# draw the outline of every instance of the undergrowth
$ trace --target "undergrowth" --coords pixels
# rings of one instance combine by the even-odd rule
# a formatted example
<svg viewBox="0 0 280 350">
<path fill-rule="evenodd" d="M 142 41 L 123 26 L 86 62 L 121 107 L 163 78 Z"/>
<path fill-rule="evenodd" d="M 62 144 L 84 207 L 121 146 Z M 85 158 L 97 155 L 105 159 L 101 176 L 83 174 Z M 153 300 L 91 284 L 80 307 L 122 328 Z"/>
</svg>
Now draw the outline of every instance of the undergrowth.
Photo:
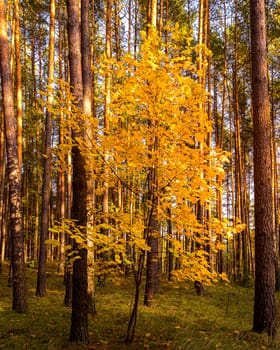
<svg viewBox="0 0 280 350">
<path fill-rule="evenodd" d="M 273 340 L 265 334 L 256 334 L 251 331 L 253 314 L 253 289 L 234 285 L 228 286 L 221 284 L 206 288 L 205 295 L 201 297 L 195 295 L 194 290 L 191 285 L 181 283 L 175 287 L 170 285 L 166 282 L 162 282 L 161 289 L 154 302 L 154 306 L 149 308 L 140 304 L 135 337 L 133 344 L 125 344 L 124 340 L 127 324 L 133 301 L 134 287 L 131 279 L 124 280 L 120 286 L 116 286 L 109 282 L 96 285 L 96 305 L 97 313 L 95 317 L 89 316 L 89 328 L 91 343 L 85 346 L 72 344 L 68 341 L 70 327 L 71 309 L 63 306 L 64 295 L 63 276 L 56 273 L 54 267 L 49 267 L 48 278 L 48 297 L 40 298 L 35 297 L 36 275 L 36 270 L 31 268 L 27 269 L 29 292 L 29 312 L 25 314 L 17 314 L 11 310 L 11 289 L 7 285 L 7 267 L 0 276 L 0 349 L 11 350 L 57 350 L 61 349 L 72 350 L 117 349 L 115 350 L 129 349 L 138 350 L 142 349 L 207 350 L 280 349 L 280 335 Z"/>
</svg>

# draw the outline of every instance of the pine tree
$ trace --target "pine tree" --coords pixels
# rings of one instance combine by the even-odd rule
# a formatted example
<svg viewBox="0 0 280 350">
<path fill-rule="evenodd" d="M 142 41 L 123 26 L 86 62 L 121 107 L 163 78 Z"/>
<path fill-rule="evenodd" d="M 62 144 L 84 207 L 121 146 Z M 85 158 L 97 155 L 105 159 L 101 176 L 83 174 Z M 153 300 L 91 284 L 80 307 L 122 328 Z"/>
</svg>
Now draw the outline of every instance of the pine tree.
<svg viewBox="0 0 280 350">
<path fill-rule="evenodd" d="M 251 0 L 250 5 L 251 26 L 252 74 L 252 94 L 254 137 L 254 175 L 255 197 L 255 289 L 253 330 L 257 332 L 267 331 L 271 335 L 275 335 L 276 329 L 275 288 L 275 260 L 274 247 L 273 214 L 272 178 L 271 129 L 271 122 L 269 110 L 268 83 L 267 56 L 266 17 L 264 0 Z"/>
<path fill-rule="evenodd" d="M 73 285 L 72 308 L 70 340 L 77 343 L 89 343 L 88 324 L 88 316 L 87 271 L 87 249 L 75 241 L 74 246 L 77 256 L 73 263 Z M 69 57 L 70 79 L 70 83 L 75 101 L 78 108 L 78 113 L 82 113 L 83 93 L 82 64 L 81 49 L 81 34 L 79 18 L 79 8 L 77 0 L 68 0 L 67 4 L 68 22 Z M 85 158 L 82 154 L 78 144 L 79 140 L 84 139 L 84 133 L 82 121 L 78 121 L 82 131 L 73 130 L 73 145 L 72 150 L 73 158 L 73 191 L 72 218 L 86 240 L 87 213 L 86 206 L 86 195 L 87 191 L 86 176 L 86 165 Z"/>
<path fill-rule="evenodd" d="M 19 166 L 18 146 L 17 141 L 16 119 L 14 111 L 14 104 L 12 82 L 9 53 L 8 38 L 6 26 L 5 7 L 5 2 L 2 0 L 0 2 L 0 60 L 1 76 L 3 100 L 4 114 L 5 131 L 7 150 L 7 163 L 9 187 L 10 219 L 10 228 L 12 248 L 12 275 L 13 297 L 13 310 L 20 313 L 24 313 L 28 310 L 26 280 L 25 275 L 24 246 L 24 237 L 22 227 L 22 215 L 21 208 L 22 204 L 21 197 L 21 170 Z"/>
</svg>

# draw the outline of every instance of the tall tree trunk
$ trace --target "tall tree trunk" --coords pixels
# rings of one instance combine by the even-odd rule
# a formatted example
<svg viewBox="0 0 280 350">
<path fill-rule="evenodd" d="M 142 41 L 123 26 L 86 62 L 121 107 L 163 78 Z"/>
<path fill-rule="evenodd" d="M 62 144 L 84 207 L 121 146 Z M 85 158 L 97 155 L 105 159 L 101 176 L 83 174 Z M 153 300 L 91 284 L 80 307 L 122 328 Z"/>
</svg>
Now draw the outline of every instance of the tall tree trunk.
<svg viewBox="0 0 280 350">
<path fill-rule="evenodd" d="M 157 173 L 154 167 L 151 171 L 149 182 L 150 187 L 148 195 L 148 205 L 151 209 L 148 209 L 147 228 L 147 243 L 151 250 L 147 252 L 147 264 L 146 281 L 144 299 L 144 305 L 148 306 L 152 306 L 153 304 L 155 294 L 157 294 L 159 289 L 159 225 L 157 217 L 158 199 L 158 195 L 154 192 L 158 189 L 157 177 Z"/>
<path fill-rule="evenodd" d="M 172 213 L 171 208 L 167 208 L 167 217 L 168 215 L 167 224 L 167 231 L 168 239 L 166 243 L 167 245 L 166 249 L 167 253 L 167 264 L 168 280 L 171 281 L 172 277 L 172 271 L 174 267 L 174 255 L 171 251 L 172 247 L 173 247 L 172 242 L 172 222 L 171 217 L 172 219 Z"/>
<path fill-rule="evenodd" d="M 89 122 L 86 131 L 85 139 L 89 150 L 92 146 L 91 143 L 94 138 L 91 128 L 90 121 L 93 117 L 92 98 L 92 82 L 91 59 L 90 41 L 89 20 L 89 0 L 81 0 L 81 30 L 82 44 L 81 48 L 82 52 L 82 67 L 83 89 L 83 113 L 86 115 Z M 94 212 L 95 204 L 94 181 L 94 169 L 92 169 L 91 160 L 86 158 L 87 166 L 87 191 L 86 195 L 87 211 L 87 230 L 88 260 L 88 306 L 91 314 L 95 314 L 95 300 L 94 295 L 95 291 L 94 278 L 94 249 L 90 233 L 94 225 Z M 92 6 L 94 6 L 94 2 L 93 0 Z"/>
<path fill-rule="evenodd" d="M 50 219 L 50 195 L 51 173 L 51 160 L 52 155 L 51 150 L 52 122 L 52 115 L 51 110 L 53 102 L 53 90 L 52 92 L 54 75 L 54 48 L 55 40 L 54 36 L 55 32 L 55 0 L 51 0 L 50 5 L 49 43 L 49 52 L 48 75 L 49 81 L 47 109 L 45 123 L 45 137 L 44 152 L 43 175 L 42 198 L 42 210 L 41 233 L 40 237 L 39 260 L 36 295 L 41 297 L 45 296 L 47 292 L 46 277 L 46 265 L 47 255 L 45 242 L 48 236 L 48 232 Z"/>
<path fill-rule="evenodd" d="M 22 164 L 22 89 L 21 68 L 21 64 L 20 41 L 20 31 L 19 8 L 19 4 L 18 0 L 15 0 L 14 6 L 15 6 L 15 47 L 16 69 L 16 90 L 17 122 L 17 136 L 18 148 L 19 166 L 21 170 Z"/>
<path fill-rule="evenodd" d="M 66 216 L 65 185 L 65 171 L 58 171 L 57 180 L 57 221 L 63 221 Z M 58 8 L 58 51 L 59 73 L 59 79 L 65 78 L 63 75 L 63 43 L 62 8 L 62 4 Z M 65 264 L 66 266 L 65 257 L 65 233 L 63 228 L 59 238 L 60 240 L 60 248 L 59 255 L 58 272 L 65 274 Z M 63 98 L 60 93 L 60 100 L 59 123 L 59 145 L 63 146 L 64 142 L 64 129 L 62 126 L 64 121 L 63 104 Z M 66 161 L 66 155 L 63 160 Z"/>
<path fill-rule="evenodd" d="M 59 173 L 59 189 L 60 194 L 59 198 L 60 208 L 60 217 L 63 221 L 64 218 L 71 218 L 72 181 L 72 169 L 71 152 L 68 151 L 64 158 L 67 165 L 65 173 Z M 68 307 L 72 306 L 72 267 L 69 259 L 70 259 L 65 250 L 65 246 L 72 246 L 72 240 L 66 232 L 61 232 L 61 238 L 60 266 L 64 263 L 64 282 L 65 286 L 64 305 Z M 60 4 L 58 16 L 59 34 L 59 47 L 58 52 L 59 64 L 59 78 L 68 81 L 68 69 L 67 60 L 68 49 L 67 40 L 63 26 L 64 10 L 64 5 Z M 64 128 L 60 127 L 59 140 L 60 146 L 65 142 L 64 137 Z M 64 120 L 63 105 L 62 103 L 63 97 L 61 96 L 60 125 L 62 127 Z"/>
<path fill-rule="evenodd" d="M 112 0 L 106 0 L 106 27 L 105 50 L 105 56 L 107 60 L 110 60 L 112 56 Z M 111 74 L 108 68 L 105 78 L 105 104 L 104 109 L 105 107 L 104 116 L 104 133 L 107 134 L 109 133 L 110 123 L 109 121 L 110 117 L 110 107 L 109 107 L 111 100 Z M 102 201 L 103 219 L 103 223 L 108 224 L 109 204 L 109 172 L 106 163 L 108 155 L 106 150 L 105 152 L 104 175 L 104 191 Z M 108 231 L 104 229 L 105 235 Z M 107 63 L 109 69 L 110 63 Z"/>
<path fill-rule="evenodd" d="M 147 9 L 148 9 L 147 16 L 147 33 L 149 34 L 152 27 L 154 31 L 157 27 L 157 0 L 148 0 L 148 4 Z"/>
<path fill-rule="evenodd" d="M 89 343 L 88 324 L 88 312 L 87 267 L 87 249 L 78 245 L 76 241 L 74 244 L 74 250 L 77 251 L 78 258 L 74 260 L 73 267 L 73 285 L 72 308 L 70 340 L 77 343 Z M 68 26 L 69 57 L 70 79 L 70 84 L 76 101 L 77 106 L 81 112 L 83 108 L 83 87 L 82 68 L 81 45 L 81 35 L 79 19 L 79 2 L 75 0 L 67 0 Z M 72 149 L 73 159 L 73 191 L 72 218 L 81 231 L 86 235 L 85 229 L 87 222 L 86 197 L 87 190 L 86 177 L 86 165 L 85 158 L 82 154 L 78 144 L 79 138 L 84 140 L 84 128 L 83 121 L 79 118 L 78 123 L 81 128 L 80 132 L 72 131 L 74 145 Z"/>
<path fill-rule="evenodd" d="M 14 111 L 14 104 L 12 82 L 12 77 L 10 67 L 9 51 L 5 12 L 5 4 L 4 0 L 0 0 L 0 58 L 1 76 L 4 112 L 5 130 L 7 153 L 7 165 L 9 185 L 10 217 L 10 228 L 12 247 L 12 256 L 13 300 L 13 308 L 16 312 L 23 313 L 27 312 L 28 307 L 26 282 L 25 273 L 24 248 L 24 239 L 22 227 L 22 215 L 21 210 L 22 206 L 21 195 L 21 173 L 19 165 L 16 124 L 16 117 Z"/>
<path fill-rule="evenodd" d="M 121 40 L 120 33 L 121 29 L 120 18 L 120 7 L 119 0 L 114 0 L 114 21 L 115 47 L 115 51 L 117 60 L 120 61 L 121 57 Z"/>
<path fill-rule="evenodd" d="M 159 287 L 159 242 L 160 238 L 159 231 L 159 225 L 157 217 L 158 203 L 159 200 L 158 195 L 158 175 L 155 167 L 151 166 L 149 169 L 147 196 L 147 209 L 148 213 L 147 218 L 147 243 L 150 249 L 147 253 L 147 258 L 146 281 L 144 299 L 144 305 L 148 306 L 152 305 L 155 294 L 158 293 Z M 151 30 L 156 30 L 157 20 L 157 0 L 149 0 L 149 4 L 148 23 L 148 36 L 151 32 Z M 158 149 L 158 141 L 156 135 L 152 140 L 150 147 L 156 150 Z M 149 128 L 156 129 L 155 121 L 149 120 Z"/>
<path fill-rule="evenodd" d="M 265 6 L 264 0 L 250 0 L 250 6 L 251 28 L 251 49 L 252 71 L 252 94 L 253 116 L 254 140 L 254 175 L 255 197 L 255 288 L 254 311 L 253 330 L 257 332 L 267 331 L 270 335 L 274 335 L 276 331 L 276 320 L 275 297 L 274 291 L 275 285 L 275 264 L 273 223 L 272 192 L 272 184 L 271 123 L 269 111 L 268 82 L 267 59 L 267 42 L 266 29 Z"/>
<path fill-rule="evenodd" d="M 0 129 L 0 243 L 1 241 L 0 248 L 0 264 L 3 265 L 5 259 L 6 245 L 6 234 L 7 224 L 5 218 L 8 211 L 6 205 L 6 198 L 5 194 L 7 193 L 6 188 L 5 182 L 6 176 L 6 148 L 4 130 L 4 117 L 1 112 L 0 119 L 1 126 Z"/>
<path fill-rule="evenodd" d="M 279 252 L 280 254 L 279 247 L 280 249 L 279 240 L 279 217 L 278 219 L 279 206 L 278 199 L 279 201 L 278 186 L 278 178 L 277 159 L 277 155 L 276 148 L 277 150 L 276 137 L 276 129 L 275 125 L 276 117 L 275 105 L 274 96 L 275 92 L 274 91 L 274 67 L 272 63 L 271 74 L 271 104 L 271 111 L 272 133 L 272 164 L 273 177 L 272 175 L 273 183 L 273 214 L 274 212 L 273 219 L 274 223 L 275 243 L 275 251 L 276 255 L 275 262 L 275 290 L 280 292 L 280 275 Z"/>
<path fill-rule="evenodd" d="M 132 27 L 132 0 L 128 0 L 128 32 L 127 47 L 127 51 L 129 55 L 131 52 L 131 43 Z"/>
<path fill-rule="evenodd" d="M 239 95 L 240 87 L 239 89 L 238 66 L 238 43 L 240 39 L 239 31 L 238 8 L 238 1 L 236 0 L 235 3 L 235 16 L 234 39 L 234 54 L 233 87 L 233 105 L 234 119 L 235 139 L 235 143 L 234 147 L 235 151 L 235 213 L 235 224 L 245 221 L 244 220 L 243 193 L 243 178 L 242 180 L 243 167 L 241 145 L 240 109 L 239 102 Z M 244 240 L 242 239 L 246 233 L 245 232 L 239 233 L 234 237 L 236 245 L 236 276 L 233 276 L 240 282 L 242 278 L 242 260 L 243 244 Z"/>
<path fill-rule="evenodd" d="M 199 53 L 198 68 L 201 73 L 200 74 L 198 80 L 202 87 L 205 92 L 207 89 L 207 83 L 206 48 L 208 47 L 209 39 L 209 4 L 208 0 L 200 0 L 199 7 L 199 26 L 198 33 Z M 195 207 L 196 212 L 197 221 L 206 228 L 206 223 L 205 219 L 209 216 L 210 210 L 205 208 L 205 206 L 199 199 Z M 202 112 L 206 112 L 210 113 L 210 105 L 205 103 L 199 106 Z M 204 157 L 204 149 L 202 143 L 198 142 L 196 147 L 200 149 L 201 157 Z M 193 243 L 195 249 L 203 249 L 197 241 Z M 207 248 L 209 251 L 209 260 L 210 258 L 210 244 Z M 210 138 L 208 134 L 208 143 L 210 147 Z M 201 172 L 201 178 L 205 177 L 204 176 L 203 172 Z M 199 234 L 197 234 L 198 239 L 200 240 Z M 209 89 L 209 82 L 208 80 L 208 91 Z"/>
</svg>

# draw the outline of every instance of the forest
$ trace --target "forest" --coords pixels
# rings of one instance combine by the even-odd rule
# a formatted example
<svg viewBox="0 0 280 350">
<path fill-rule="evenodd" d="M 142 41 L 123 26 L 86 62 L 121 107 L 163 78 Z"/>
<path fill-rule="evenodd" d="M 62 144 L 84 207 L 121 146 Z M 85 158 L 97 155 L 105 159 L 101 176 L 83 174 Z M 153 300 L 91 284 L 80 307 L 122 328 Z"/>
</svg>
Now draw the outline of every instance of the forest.
<svg viewBox="0 0 280 350">
<path fill-rule="evenodd" d="M 279 152 L 280 69 L 280 2 L 276 0 L 225 1 L 193 0 L 0 0 L 0 246 L 0 348 L 9 349 L 222 349 L 279 349 L 280 344 L 277 306 L 280 300 Z"/>
</svg>

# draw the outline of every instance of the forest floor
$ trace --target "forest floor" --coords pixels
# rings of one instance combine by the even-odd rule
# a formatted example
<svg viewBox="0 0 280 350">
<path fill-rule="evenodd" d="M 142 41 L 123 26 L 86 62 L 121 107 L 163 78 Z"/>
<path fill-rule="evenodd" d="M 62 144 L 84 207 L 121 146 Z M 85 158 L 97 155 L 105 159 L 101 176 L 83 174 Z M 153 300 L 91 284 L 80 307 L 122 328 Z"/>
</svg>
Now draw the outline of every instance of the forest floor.
<svg viewBox="0 0 280 350">
<path fill-rule="evenodd" d="M 205 287 L 205 296 L 196 296 L 192 285 L 178 284 L 176 288 L 163 281 L 161 289 L 155 300 L 154 306 L 149 308 L 142 306 L 142 294 L 139 310 L 134 342 L 128 345 L 123 344 L 130 312 L 132 306 L 134 289 L 132 280 L 128 279 L 118 286 L 108 282 L 96 285 L 96 305 L 97 313 L 95 317 L 89 316 L 89 328 L 91 343 L 86 346 L 72 344 L 68 341 L 71 316 L 71 309 L 63 306 L 64 292 L 63 277 L 55 272 L 50 266 L 48 276 L 48 295 L 42 299 L 35 296 L 36 278 L 36 269 L 27 269 L 29 293 L 29 312 L 25 314 L 17 314 L 11 310 L 11 289 L 7 285 L 7 268 L 4 268 L 0 276 L 0 349 L 9 350 L 57 350 L 61 349 L 74 350 L 79 349 L 83 350 L 106 349 L 115 350 L 132 349 L 136 350 L 145 349 L 199 350 L 280 349 L 280 334 L 273 340 L 265 334 L 256 334 L 251 331 L 253 314 L 253 289 L 234 285 L 219 284 L 214 286 Z M 280 301 L 280 294 L 277 294 L 278 305 Z"/>
</svg>

